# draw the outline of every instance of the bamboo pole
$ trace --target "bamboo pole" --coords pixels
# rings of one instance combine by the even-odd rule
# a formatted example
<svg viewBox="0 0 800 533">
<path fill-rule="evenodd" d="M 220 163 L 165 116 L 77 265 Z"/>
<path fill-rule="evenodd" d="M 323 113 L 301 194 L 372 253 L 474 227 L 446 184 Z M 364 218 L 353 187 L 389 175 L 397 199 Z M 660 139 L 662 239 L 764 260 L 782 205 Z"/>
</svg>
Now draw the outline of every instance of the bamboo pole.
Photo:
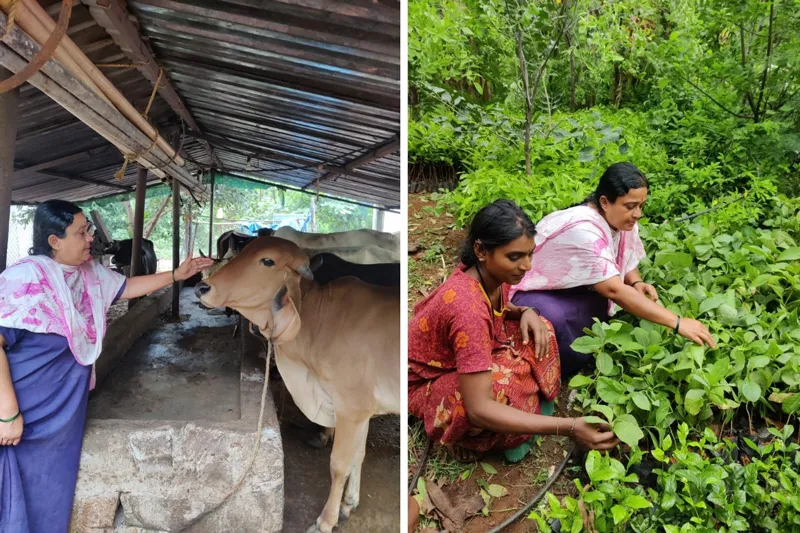
<svg viewBox="0 0 800 533">
<path fill-rule="evenodd" d="M 157 146 L 148 153 L 144 153 L 151 144 L 144 135 L 124 119 L 117 110 L 106 105 L 95 93 L 80 87 L 80 83 L 59 72 L 60 66 L 51 61 L 27 81 L 38 88 L 122 151 L 141 153 L 140 161 L 156 175 L 166 179 L 166 173 L 160 167 L 168 168 L 179 180 L 194 188 L 196 183 L 185 169 L 176 166 Z M 26 62 L 4 44 L 0 47 L 0 64 L 15 72 L 21 70 Z M 61 82 L 75 90 L 77 95 L 66 90 L 42 72 L 55 75 Z M 112 124 L 111 120 L 117 122 L 120 126 Z"/>
<path fill-rule="evenodd" d="M 142 116 L 68 36 L 64 36 L 54 54 L 55 58 L 79 79 L 87 83 L 90 88 L 119 110 L 130 122 L 151 139 L 155 138 L 158 146 L 170 157 L 175 157 L 176 164 L 180 167 L 185 167 L 185 162 L 168 143 Z M 56 23 L 39 4 L 36 0 L 20 0 L 17 10 L 15 23 L 41 46 L 55 29 Z M 12 0 L 0 0 L 0 7 L 7 13 Z"/>
<path fill-rule="evenodd" d="M 124 153 L 136 153 L 140 155 L 139 161 L 158 177 L 164 179 L 166 175 L 165 170 L 192 189 L 202 190 L 201 186 L 184 168 L 179 166 L 158 146 L 124 117 L 119 110 L 109 104 L 83 82 L 71 74 L 61 65 L 52 60 L 46 63 L 38 74 L 29 80 L 33 84 L 95 130 Z M 4 65 L 15 72 L 24 66 L 24 61 L 15 52 L 28 59 L 34 56 L 39 46 L 19 28 L 15 27 L 6 39 L 4 58 Z M 0 24 L 4 24 L 6 16 L 0 13 Z M 15 51 L 7 50 L 6 45 Z"/>
</svg>

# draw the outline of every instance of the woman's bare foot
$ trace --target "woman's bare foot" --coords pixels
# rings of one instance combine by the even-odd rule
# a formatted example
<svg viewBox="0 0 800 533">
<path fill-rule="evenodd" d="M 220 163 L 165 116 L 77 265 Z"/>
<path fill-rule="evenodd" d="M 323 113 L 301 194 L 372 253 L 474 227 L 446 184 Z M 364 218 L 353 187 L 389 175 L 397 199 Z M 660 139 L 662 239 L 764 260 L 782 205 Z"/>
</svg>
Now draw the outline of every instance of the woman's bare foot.
<svg viewBox="0 0 800 533">
<path fill-rule="evenodd" d="M 467 449 L 458 445 L 447 445 L 446 448 L 450 455 L 459 462 L 464 463 L 474 462 L 479 460 L 485 456 L 485 452 L 480 452 L 473 450 Z"/>
</svg>

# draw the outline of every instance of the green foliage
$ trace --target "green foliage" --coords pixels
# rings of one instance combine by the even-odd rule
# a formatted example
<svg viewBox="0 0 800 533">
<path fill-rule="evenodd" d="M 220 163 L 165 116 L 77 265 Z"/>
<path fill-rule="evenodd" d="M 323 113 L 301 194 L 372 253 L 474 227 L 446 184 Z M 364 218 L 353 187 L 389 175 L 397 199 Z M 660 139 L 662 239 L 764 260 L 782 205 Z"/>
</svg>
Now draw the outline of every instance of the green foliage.
<svg viewBox="0 0 800 533">
<path fill-rule="evenodd" d="M 215 191 L 215 209 L 214 246 L 219 235 L 228 230 L 235 229 L 246 223 L 268 220 L 274 215 L 300 213 L 306 216 L 310 210 L 313 195 L 292 191 L 286 191 L 273 187 L 262 187 L 245 190 L 230 186 L 218 185 Z M 347 231 L 372 226 L 373 209 L 321 197 L 317 204 L 317 232 Z M 152 220 L 166 198 L 167 204 L 150 237 L 154 244 L 157 257 L 167 259 L 172 257 L 172 210 L 171 199 L 163 194 L 163 187 L 149 189 L 145 204 L 145 226 Z M 121 197 L 80 204 L 87 213 L 93 210 L 99 211 L 114 240 L 133 238 L 124 203 L 130 200 L 132 206 L 135 202 L 126 195 Z M 194 245 L 194 254 L 198 255 L 201 248 L 208 255 L 208 225 L 210 218 L 208 201 L 201 208 L 189 197 L 182 196 L 180 232 L 182 242 L 185 234 L 185 214 L 191 208 L 193 221 L 198 225 Z"/>
<path fill-rule="evenodd" d="M 596 364 L 590 375 L 575 376 L 569 384 L 578 390 L 576 403 L 592 421 L 608 423 L 630 450 L 613 456 L 590 452 L 584 465 L 589 483 L 577 483 L 577 498 L 552 496 L 529 517 L 546 532 L 551 519 L 560 519 L 562 532 L 663 531 L 667 533 L 800 530 L 800 496 L 797 492 L 800 449 L 791 439 L 800 408 L 800 120 L 800 7 L 795 0 L 713 0 L 701 3 L 678 0 L 584 0 L 544 2 L 411 0 L 409 5 L 411 105 L 409 127 L 409 162 L 453 164 L 462 174 L 458 188 L 441 196 L 440 203 L 464 226 L 481 207 L 498 198 L 512 198 L 534 219 L 584 200 L 609 163 L 630 160 L 648 176 L 650 187 L 641 233 L 648 255 L 640 266 L 643 277 L 658 288 L 662 303 L 679 315 L 703 320 L 719 343 L 717 349 L 699 348 L 662 327 L 623 314 L 606 324 L 597 323 L 572 345 L 576 351 L 593 354 Z M 780 421 L 768 440 L 741 440 L 736 446 L 730 438 L 730 424 L 760 422 L 767 417 Z M 646 487 L 635 473 L 644 459 L 659 463 Z M 530 173 L 526 169 L 526 111 L 530 108 Z M 460 80 L 478 80 L 493 91 L 481 94 Z M 519 60 L 518 42 L 526 61 Z"/>
</svg>

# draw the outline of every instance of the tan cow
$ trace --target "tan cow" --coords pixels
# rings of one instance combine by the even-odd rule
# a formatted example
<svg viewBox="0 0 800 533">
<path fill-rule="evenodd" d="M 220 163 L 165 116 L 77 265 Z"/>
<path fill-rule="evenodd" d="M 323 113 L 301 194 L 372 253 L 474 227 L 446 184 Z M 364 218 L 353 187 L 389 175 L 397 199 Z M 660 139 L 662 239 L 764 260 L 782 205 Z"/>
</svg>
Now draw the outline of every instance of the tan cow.
<svg viewBox="0 0 800 533">
<path fill-rule="evenodd" d="M 372 286 L 353 278 L 339 278 L 322 287 L 313 281 L 308 258 L 294 243 L 276 237 L 261 237 L 251 243 L 217 272 L 195 288 L 202 303 L 209 307 L 228 306 L 238 311 L 271 340 L 275 348 L 276 365 L 295 403 L 311 421 L 336 430 L 330 465 L 332 481 L 328 500 L 320 516 L 308 532 L 330 533 L 341 515 L 347 517 L 358 506 L 361 474 L 370 417 L 400 411 L 400 295 L 398 289 Z"/>
<path fill-rule="evenodd" d="M 341 232 L 327 233 L 310 233 L 298 231 L 288 225 L 276 230 L 274 237 L 284 238 L 293 242 L 302 248 L 348 248 L 363 247 L 373 245 L 389 250 L 399 255 L 400 251 L 400 243 L 399 236 L 389 233 L 368 229 L 361 229 Z"/>
</svg>

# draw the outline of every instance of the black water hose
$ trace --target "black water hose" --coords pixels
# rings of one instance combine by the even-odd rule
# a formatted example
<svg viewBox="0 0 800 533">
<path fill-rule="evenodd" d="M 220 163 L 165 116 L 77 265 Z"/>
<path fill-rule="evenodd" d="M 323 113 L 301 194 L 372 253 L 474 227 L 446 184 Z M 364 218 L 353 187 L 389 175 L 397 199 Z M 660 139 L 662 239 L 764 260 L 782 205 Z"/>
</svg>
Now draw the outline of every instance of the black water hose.
<svg viewBox="0 0 800 533">
<path fill-rule="evenodd" d="M 422 457 L 418 468 L 412 479 L 408 489 L 408 493 L 410 496 L 415 487 L 420 476 L 424 470 L 428 459 L 429 454 L 433 446 L 433 440 L 428 439 L 428 443 Z"/>
<path fill-rule="evenodd" d="M 548 491 L 563 472 L 574 452 L 576 447 L 573 443 L 565 457 L 537 494 L 522 508 L 513 515 L 491 530 L 486 533 L 498 533 L 515 522 L 530 511 Z M 429 454 L 433 446 L 433 441 L 428 438 L 428 444 L 424 452 L 418 468 L 409 485 L 408 494 L 411 495 L 421 474 L 424 470 L 428 459 Z"/>
</svg>

